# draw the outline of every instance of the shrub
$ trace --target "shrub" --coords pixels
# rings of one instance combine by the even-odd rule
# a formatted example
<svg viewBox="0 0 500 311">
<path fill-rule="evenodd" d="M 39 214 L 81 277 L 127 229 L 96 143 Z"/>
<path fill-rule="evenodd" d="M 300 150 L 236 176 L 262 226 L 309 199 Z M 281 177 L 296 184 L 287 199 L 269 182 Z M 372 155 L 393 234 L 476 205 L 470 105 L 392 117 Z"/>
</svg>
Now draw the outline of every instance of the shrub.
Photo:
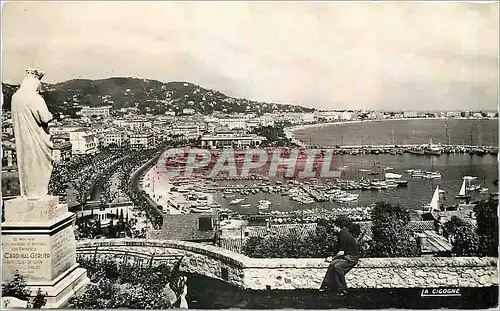
<svg viewBox="0 0 500 311">
<path fill-rule="evenodd" d="M 133 266 L 124 261 L 124 263 L 118 263 L 114 260 L 109 258 L 96 260 L 80 259 L 79 261 L 81 266 L 87 269 L 91 282 L 87 287 L 84 293 L 71 298 L 70 302 L 75 308 L 82 309 L 101 309 L 118 308 L 141 309 L 163 309 L 170 308 L 171 304 L 163 293 L 166 286 L 171 282 L 177 285 L 180 274 L 168 266 L 163 264 L 158 266 L 148 267 Z M 174 267 L 178 268 L 179 263 Z"/>
<path fill-rule="evenodd" d="M 369 255 L 372 257 L 411 257 L 418 256 L 420 252 L 418 245 L 411 231 L 406 227 L 410 221 L 410 215 L 408 210 L 404 209 L 399 205 L 393 205 L 381 202 L 376 204 L 372 212 L 372 219 L 373 223 L 372 230 L 372 240 L 369 247 Z"/>
<path fill-rule="evenodd" d="M 445 223 L 445 228 L 450 236 L 452 241 L 452 251 L 455 255 L 460 256 L 474 256 L 478 255 L 479 247 L 479 236 L 474 230 L 471 224 L 466 222 L 457 216 L 453 216 L 449 221 Z"/>
<path fill-rule="evenodd" d="M 2 296 L 8 296 L 17 298 L 21 300 L 28 301 L 28 307 L 39 309 L 46 305 L 46 294 L 47 293 L 43 294 L 39 287 L 36 294 L 32 301 L 30 301 L 31 291 L 27 288 L 26 282 L 23 277 L 23 276 L 16 272 L 13 279 L 2 285 Z"/>
<path fill-rule="evenodd" d="M 491 256 L 498 257 L 498 251 L 499 242 L 498 219 L 497 213 L 498 209 L 498 200 L 490 200 L 486 202 L 480 202 L 474 209 L 477 221 L 477 226 L 476 233 L 477 233 L 479 242 L 478 247 L 478 253 L 482 256 Z"/>
</svg>

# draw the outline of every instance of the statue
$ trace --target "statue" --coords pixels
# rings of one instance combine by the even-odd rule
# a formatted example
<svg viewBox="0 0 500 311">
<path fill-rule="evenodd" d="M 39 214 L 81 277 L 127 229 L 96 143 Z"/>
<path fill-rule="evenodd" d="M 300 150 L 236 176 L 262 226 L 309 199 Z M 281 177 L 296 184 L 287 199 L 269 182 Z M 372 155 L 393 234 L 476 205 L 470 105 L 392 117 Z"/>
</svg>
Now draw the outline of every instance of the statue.
<svg viewBox="0 0 500 311">
<path fill-rule="evenodd" d="M 48 124 L 52 119 L 52 114 L 50 113 L 44 100 L 39 93 L 41 85 L 41 80 L 44 73 L 35 69 L 28 68 L 26 71 L 26 76 L 22 82 L 19 89 L 12 97 L 11 106 L 12 120 L 16 146 L 17 160 L 21 197 L 26 197 L 29 199 L 35 199 L 43 197 L 48 194 L 48 187 L 53 167 L 52 162 L 52 144 L 48 130 Z"/>
</svg>

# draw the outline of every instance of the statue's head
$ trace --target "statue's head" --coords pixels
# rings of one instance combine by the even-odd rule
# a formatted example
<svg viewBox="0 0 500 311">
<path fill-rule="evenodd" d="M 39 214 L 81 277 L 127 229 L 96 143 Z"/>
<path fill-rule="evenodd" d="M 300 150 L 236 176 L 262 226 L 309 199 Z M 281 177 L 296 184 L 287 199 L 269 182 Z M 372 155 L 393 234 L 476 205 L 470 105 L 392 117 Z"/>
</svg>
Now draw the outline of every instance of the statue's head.
<svg viewBox="0 0 500 311">
<path fill-rule="evenodd" d="M 36 69 L 27 67 L 25 71 L 26 73 L 26 75 L 31 75 L 35 77 L 36 78 L 41 81 L 41 80 L 45 74 L 43 71 Z"/>
<path fill-rule="evenodd" d="M 45 74 L 44 72 L 37 69 L 29 68 L 25 69 L 26 75 L 22 83 L 21 84 L 21 88 L 25 90 L 35 91 L 36 92 L 40 92 L 41 86 L 41 80 Z"/>
</svg>

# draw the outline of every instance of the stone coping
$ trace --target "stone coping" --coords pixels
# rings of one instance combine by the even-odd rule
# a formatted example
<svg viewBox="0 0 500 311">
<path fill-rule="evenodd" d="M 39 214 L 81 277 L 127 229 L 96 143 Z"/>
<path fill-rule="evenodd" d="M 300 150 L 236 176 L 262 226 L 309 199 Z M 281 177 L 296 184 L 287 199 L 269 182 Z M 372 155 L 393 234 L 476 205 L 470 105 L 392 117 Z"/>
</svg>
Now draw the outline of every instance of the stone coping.
<svg viewBox="0 0 500 311">
<path fill-rule="evenodd" d="M 323 269 L 328 267 L 328 263 L 322 258 L 268 258 L 264 259 L 256 258 L 251 258 L 245 255 L 224 249 L 216 246 L 192 242 L 168 240 L 124 239 L 84 240 L 77 241 L 77 248 L 114 247 L 144 247 L 169 248 L 183 250 L 202 255 L 219 260 L 224 263 L 241 268 L 286 268 L 293 269 L 312 268 Z M 356 268 L 377 268 L 432 267 L 493 267 L 498 265 L 498 258 L 494 257 L 401 257 L 399 258 L 361 258 Z"/>
</svg>

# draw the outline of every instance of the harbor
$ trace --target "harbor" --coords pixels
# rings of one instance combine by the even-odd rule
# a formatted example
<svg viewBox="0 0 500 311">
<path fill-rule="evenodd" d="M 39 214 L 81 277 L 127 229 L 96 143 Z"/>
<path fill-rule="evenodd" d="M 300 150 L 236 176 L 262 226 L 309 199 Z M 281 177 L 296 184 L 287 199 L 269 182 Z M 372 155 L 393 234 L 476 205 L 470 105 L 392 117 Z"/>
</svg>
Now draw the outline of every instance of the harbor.
<svg viewBox="0 0 500 311">
<path fill-rule="evenodd" d="M 318 217 L 324 217 L 344 214 L 356 220 L 369 220 L 369 212 L 375 202 L 383 201 L 404 206 L 410 210 L 412 218 L 421 219 L 424 210 L 455 211 L 473 206 L 476 202 L 498 194 L 497 160 L 498 149 L 484 133 L 497 125 L 491 120 L 476 121 L 464 120 L 411 120 L 409 121 L 363 122 L 314 127 L 301 131 L 314 130 L 317 134 L 307 134 L 315 139 L 296 140 L 296 132 L 285 130 L 286 135 L 302 147 L 297 148 L 281 147 L 273 148 L 269 147 L 259 148 L 267 154 L 267 159 L 261 169 L 245 175 L 221 171 L 214 175 L 208 173 L 215 165 L 224 150 L 210 150 L 211 157 L 206 167 L 198 168 L 192 166 L 193 174 L 189 177 L 169 179 L 157 172 L 145 176 L 145 191 L 164 207 L 164 213 L 200 213 L 217 211 L 225 213 L 232 218 L 264 218 L 277 223 L 296 222 L 309 222 Z M 296 172 L 306 168 L 307 156 L 312 152 L 322 155 L 332 154 L 332 169 L 340 173 L 336 178 L 324 178 L 320 176 L 303 178 Z M 234 162 L 229 166 L 240 172 L 246 158 L 245 149 L 234 149 Z M 189 166 L 186 157 L 166 163 L 169 167 L 177 168 Z M 287 165 L 296 157 L 294 173 L 288 174 Z M 274 174 L 266 174 L 271 166 L 280 161 Z M 439 197 L 438 208 L 433 198 L 437 188 Z M 465 125 L 465 131 L 456 133 L 457 126 Z M 373 139 L 377 131 L 381 132 L 382 139 Z M 403 125 L 407 127 L 405 134 L 398 130 Z M 315 169 L 324 164 L 320 161 L 314 163 Z M 424 125 L 429 125 L 430 131 L 420 129 Z M 388 138 L 386 144 L 380 144 L 384 136 Z M 156 190 L 151 178 L 156 175 Z M 361 145 L 352 143 L 361 137 Z M 328 140 L 334 144 L 317 144 Z M 395 132 L 402 137 L 398 141 Z M 368 132 L 368 139 L 363 137 Z"/>
<path fill-rule="evenodd" d="M 397 157 L 388 154 L 374 155 L 341 155 L 338 168 L 342 173 L 340 178 L 309 178 L 305 179 L 287 178 L 279 174 L 267 177 L 255 174 L 243 179 L 220 176 L 212 178 L 204 176 L 188 178 L 167 179 L 153 168 L 144 176 L 143 183 L 145 191 L 164 208 L 165 213 L 199 213 L 213 211 L 220 211 L 228 213 L 234 217 L 257 215 L 271 216 L 276 219 L 298 219 L 293 212 L 304 217 L 297 217 L 302 221 L 310 221 L 317 215 L 350 213 L 358 219 L 366 220 L 366 213 L 355 213 L 360 208 L 364 211 L 378 201 L 385 201 L 403 205 L 413 211 L 412 215 L 416 220 L 421 216 L 417 211 L 428 205 L 436 186 L 440 188 L 440 205 L 451 209 L 462 203 L 460 195 L 464 176 L 476 177 L 464 187 L 470 202 L 485 199 L 498 192 L 498 186 L 495 182 L 496 161 L 495 157 L 484 157 L 466 154 L 457 154 L 444 157 L 422 157 L 410 154 L 405 154 Z"/>
</svg>

